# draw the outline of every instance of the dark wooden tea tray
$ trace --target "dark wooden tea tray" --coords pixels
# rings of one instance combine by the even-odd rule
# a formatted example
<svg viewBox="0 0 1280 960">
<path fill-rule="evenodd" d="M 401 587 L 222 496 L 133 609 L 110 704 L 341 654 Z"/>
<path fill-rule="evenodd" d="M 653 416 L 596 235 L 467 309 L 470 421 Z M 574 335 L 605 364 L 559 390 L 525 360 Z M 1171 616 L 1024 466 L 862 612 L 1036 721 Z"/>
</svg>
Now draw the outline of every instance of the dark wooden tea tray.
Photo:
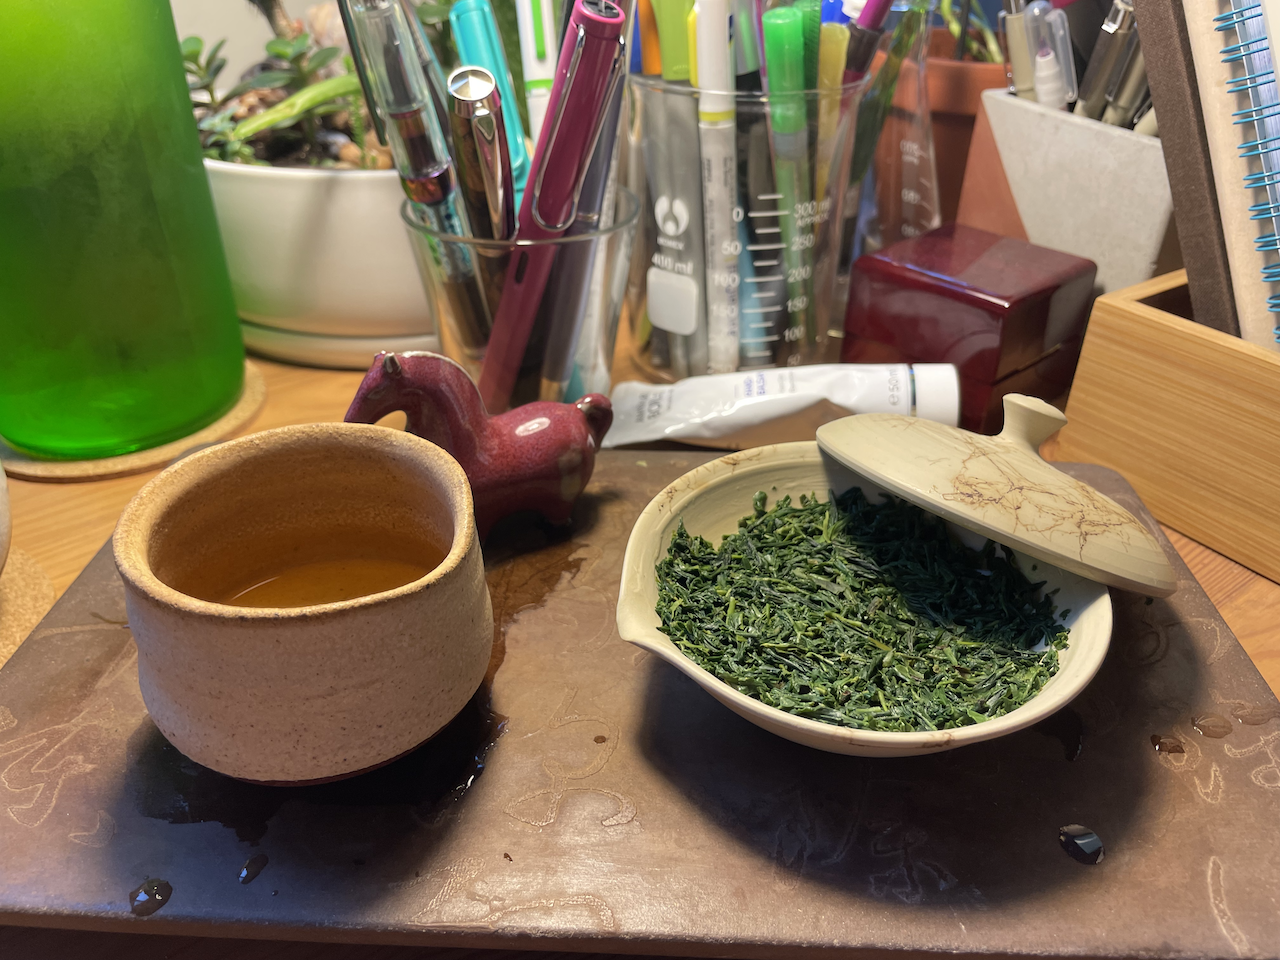
<svg viewBox="0 0 1280 960">
<path fill-rule="evenodd" d="M 487 544 L 491 590 L 504 649 L 492 684 L 435 741 L 391 766 L 345 783 L 294 789 L 242 785 L 185 760 L 156 732 L 141 701 L 120 583 L 105 547 L 0 673 L 0 924 L 238 937 L 754 957 L 793 957 L 808 952 L 867 957 L 897 952 L 1073 957 L 1277 957 L 1280 948 L 1280 705 L 1172 549 L 1181 589 L 1163 602 L 1114 592 L 1115 631 L 1107 662 L 1083 696 L 1039 728 L 929 758 L 869 760 L 820 753 L 774 737 L 739 718 L 672 669 L 618 639 L 612 619 L 621 561 L 631 523 L 650 497 L 708 453 L 606 452 L 570 532 L 511 522 Z M 1073 823 L 1094 830 L 1106 848 L 1101 863 L 1079 863 L 1060 847 L 1059 828 Z M 1097 467 L 1066 467 L 1120 501 L 1158 530 L 1119 475 Z M 131 895 L 149 879 L 171 885 L 172 894 L 150 917 L 131 914 Z"/>
</svg>

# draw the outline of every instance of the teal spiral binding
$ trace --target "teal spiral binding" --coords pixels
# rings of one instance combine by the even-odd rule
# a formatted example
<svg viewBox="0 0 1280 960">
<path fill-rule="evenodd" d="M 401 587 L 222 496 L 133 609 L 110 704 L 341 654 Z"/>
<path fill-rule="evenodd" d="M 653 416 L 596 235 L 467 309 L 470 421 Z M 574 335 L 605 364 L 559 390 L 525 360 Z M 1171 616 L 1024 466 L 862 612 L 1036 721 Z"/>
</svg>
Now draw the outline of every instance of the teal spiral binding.
<svg viewBox="0 0 1280 960">
<path fill-rule="evenodd" d="M 1261 278 L 1266 284 L 1280 283 L 1280 97 L 1261 3 L 1256 0 L 1232 0 L 1232 8 L 1214 18 L 1215 30 L 1225 34 L 1234 33 L 1235 40 L 1220 51 L 1224 63 L 1239 64 L 1242 72 L 1228 82 L 1228 92 L 1249 96 L 1249 106 L 1233 112 L 1233 123 L 1252 129 L 1253 135 L 1240 143 L 1239 154 L 1255 167 L 1242 181 L 1246 190 L 1265 192 L 1266 198 L 1249 206 L 1250 219 L 1263 225 L 1265 231 L 1255 238 L 1255 249 L 1269 256 L 1278 255 L 1261 269 Z M 1280 294 L 1271 294 L 1267 300 L 1268 311 L 1280 314 Z M 1280 343 L 1280 324 L 1273 328 L 1273 336 Z"/>
</svg>

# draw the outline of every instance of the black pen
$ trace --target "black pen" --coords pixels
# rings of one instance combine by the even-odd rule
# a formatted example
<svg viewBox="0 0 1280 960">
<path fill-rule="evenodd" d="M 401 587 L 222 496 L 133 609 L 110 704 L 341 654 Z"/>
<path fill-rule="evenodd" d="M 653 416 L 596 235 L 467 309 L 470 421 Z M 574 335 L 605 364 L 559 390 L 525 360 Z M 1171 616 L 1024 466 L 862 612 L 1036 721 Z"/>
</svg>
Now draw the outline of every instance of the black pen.
<svg viewBox="0 0 1280 960">
<path fill-rule="evenodd" d="M 1130 126 L 1138 109 L 1148 94 L 1149 87 L 1143 52 L 1135 32 L 1128 58 L 1123 67 L 1117 72 L 1107 96 L 1107 105 L 1101 119 L 1104 123 L 1125 127 Z"/>
<path fill-rule="evenodd" d="M 516 233 L 515 191 L 499 91 L 494 77 L 488 70 L 477 66 L 460 66 L 450 74 L 447 81 L 450 97 L 450 119 L 459 187 L 474 236 L 485 239 L 508 240 Z"/>
<path fill-rule="evenodd" d="M 1130 38 L 1134 31 L 1134 10 L 1130 0 L 1113 0 L 1112 7 L 1101 29 L 1079 89 L 1079 95 L 1074 112 L 1093 119 L 1101 119 L 1107 105 L 1107 94 L 1112 84 L 1113 77 L 1125 58 Z"/>
<path fill-rule="evenodd" d="M 381 112 L 392 153 L 405 192 L 421 222 L 439 234 L 468 238 L 471 233 L 464 209 L 459 203 L 455 169 L 433 105 L 428 80 L 413 49 L 407 16 L 397 0 L 359 0 L 350 6 L 356 35 L 348 37 L 353 46 L 359 46 L 374 101 L 369 108 Z M 451 321 L 451 332 L 469 353 L 479 356 L 487 340 L 489 321 L 470 251 L 463 242 L 442 242 L 436 255 L 445 280 L 448 316 L 436 318 L 442 323 Z"/>
</svg>

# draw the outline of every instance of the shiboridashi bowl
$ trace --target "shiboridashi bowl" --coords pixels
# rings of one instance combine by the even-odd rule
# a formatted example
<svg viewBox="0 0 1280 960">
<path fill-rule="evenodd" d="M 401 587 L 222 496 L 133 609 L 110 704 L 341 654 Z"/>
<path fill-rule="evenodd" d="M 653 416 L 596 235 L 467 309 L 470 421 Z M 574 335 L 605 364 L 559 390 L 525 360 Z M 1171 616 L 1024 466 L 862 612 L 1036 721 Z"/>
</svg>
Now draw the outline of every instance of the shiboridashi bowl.
<svg viewBox="0 0 1280 960">
<path fill-rule="evenodd" d="M 691 660 L 664 634 L 655 609 L 658 597 L 656 565 L 665 555 L 681 518 L 692 535 L 701 535 L 718 546 L 722 536 L 736 531 L 739 519 L 751 512 L 754 493 L 765 491 L 770 506 L 788 494 L 797 504 L 801 495 L 817 494 L 822 500 L 858 485 L 875 502 L 884 492 L 820 451 L 815 442 L 794 442 L 761 447 L 726 456 L 696 468 L 669 485 L 650 502 L 634 525 L 625 554 L 616 616 L 621 638 L 654 654 L 681 671 L 727 707 L 763 729 L 803 745 L 840 754 L 875 757 L 913 756 L 934 753 L 1006 735 L 1034 724 L 1065 706 L 1085 688 L 1101 666 L 1109 645 L 1113 614 L 1107 587 L 1037 560 L 1035 578 L 1045 580 L 1044 590 L 1059 589 L 1055 601 L 1069 634 L 1068 647 L 1060 653 L 1059 670 L 1032 699 L 1001 717 L 954 729 L 911 733 L 859 730 L 800 717 L 767 705 L 733 688 Z M 1030 562 L 1019 556 L 1024 570 Z"/>
</svg>

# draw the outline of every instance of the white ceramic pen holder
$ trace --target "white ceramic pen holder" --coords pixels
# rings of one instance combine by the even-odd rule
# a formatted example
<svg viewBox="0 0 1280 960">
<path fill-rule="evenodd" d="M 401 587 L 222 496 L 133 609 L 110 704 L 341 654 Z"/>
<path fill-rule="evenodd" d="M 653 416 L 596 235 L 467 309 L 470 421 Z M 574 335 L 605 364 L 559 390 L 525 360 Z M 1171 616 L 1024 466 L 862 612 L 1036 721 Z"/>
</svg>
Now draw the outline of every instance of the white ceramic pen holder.
<svg viewBox="0 0 1280 960">
<path fill-rule="evenodd" d="M 686 376 L 838 359 L 838 341 L 828 334 L 841 329 L 845 305 L 838 295 L 838 277 L 850 270 L 841 253 L 846 216 L 845 197 L 861 83 L 770 97 L 760 93 L 715 94 L 650 76 L 628 77 L 622 178 L 640 199 L 642 212 L 627 291 L 629 359 L 637 373 L 657 382 Z"/>
<path fill-rule="evenodd" d="M 609 393 L 610 373 L 633 238 L 640 210 L 636 196 L 620 186 L 605 226 L 548 240 L 494 241 L 443 233 L 427 225 L 407 200 L 401 210 L 428 300 L 437 321 L 442 353 L 462 365 L 474 381 L 479 381 L 492 323 L 502 297 L 505 278 L 514 252 L 551 248 L 556 257 L 541 299 L 509 403 L 511 407 L 534 400 L 573 401 L 590 392 Z"/>
<path fill-rule="evenodd" d="M 1181 267 L 1182 261 L 1175 228 L 1172 199 L 1161 140 L 1006 94 L 998 89 L 984 92 L 956 220 L 961 223 L 1009 236 L 1021 235 L 1033 243 L 1092 260 L 1097 264 L 1097 290 L 1107 294 Z"/>
</svg>

